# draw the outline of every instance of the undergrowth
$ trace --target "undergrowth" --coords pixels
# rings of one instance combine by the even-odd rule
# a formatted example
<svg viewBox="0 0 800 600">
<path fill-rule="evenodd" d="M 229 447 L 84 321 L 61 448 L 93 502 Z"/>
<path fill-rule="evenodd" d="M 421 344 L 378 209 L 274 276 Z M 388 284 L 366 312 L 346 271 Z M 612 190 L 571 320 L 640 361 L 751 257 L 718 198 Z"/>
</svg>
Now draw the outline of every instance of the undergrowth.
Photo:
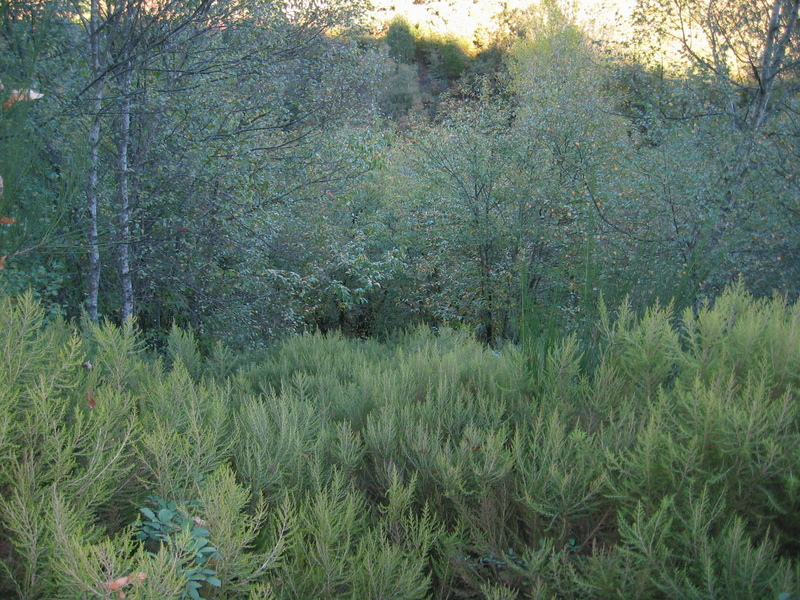
<svg viewBox="0 0 800 600">
<path fill-rule="evenodd" d="M 384 344 L 317 335 L 291 337 L 257 361 L 244 365 L 220 344 L 208 358 L 200 355 L 190 332 L 173 329 L 166 358 L 147 355 L 135 326 L 47 324 L 42 309 L 29 296 L 0 302 L 0 596 L 20 599 L 157 598 L 295 599 L 730 598 L 793 600 L 800 597 L 800 406 L 800 307 L 775 299 L 754 299 L 735 285 L 710 306 L 676 315 L 670 307 L 655 306 L 638 316 L 625 304 L 613 312 L 600 306 L 598 355 L 586 362 L 577 339 L 567 336 L 533 361 L 526 348 L 492 351 L 472 341 L 464 332 L 413 330 Z"/>
</svg>

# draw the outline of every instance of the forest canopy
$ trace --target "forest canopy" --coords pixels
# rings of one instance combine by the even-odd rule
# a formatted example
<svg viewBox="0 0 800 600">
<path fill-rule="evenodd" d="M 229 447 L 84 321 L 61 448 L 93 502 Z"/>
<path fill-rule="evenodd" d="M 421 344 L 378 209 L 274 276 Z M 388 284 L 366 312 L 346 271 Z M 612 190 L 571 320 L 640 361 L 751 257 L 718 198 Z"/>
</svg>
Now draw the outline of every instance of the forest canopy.
<svg viewBox="0 0 800 600">
<path fill-rule="evenodd" d="M 502 10 L 465 36 L 444 32 L 359 2 L 270 1 L 4 0 L 0 17 L 0 77 L 2 81 L 0 239 L 0 287 L 14 298 L 30 288 L 52 315 L 122 322 L 133 316 L 151 344 L 161 348 L 173 323 L 192 328 L 207 348 L 220 336 L 235 347 L 257 347 L 292 332 L 337 330 L 356 337 L 380 335 L 415 324 L 465 326 L 493 346 L 558 327 L 584 335 L 602 297 L 613 305 L 626 297 L 640 310 L 656 301 L 697 308 L 739 277 L 753 293 L 797 295 L 798 101 L 797 1 L 779 0 L 770 5 L 744 0 L 707 5 L 687 0 L 640 0 L 624 39 L 599 37 L 575 18 L 575 8 L 553 0 Z"/>
</svg>

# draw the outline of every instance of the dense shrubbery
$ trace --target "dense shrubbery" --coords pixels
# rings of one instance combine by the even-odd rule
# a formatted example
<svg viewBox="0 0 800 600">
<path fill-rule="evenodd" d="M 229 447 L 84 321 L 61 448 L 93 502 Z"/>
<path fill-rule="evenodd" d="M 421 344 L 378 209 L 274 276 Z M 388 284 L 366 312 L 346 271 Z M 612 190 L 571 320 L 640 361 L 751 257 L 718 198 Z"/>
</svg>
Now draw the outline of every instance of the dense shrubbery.
<svg viewBox="0 0 800 600">
<path fill-rule="evenodd" d="M 542 0 L 518 10 L 485 0 L 472 3 L 414 2 L 408 18 L 396 17 L 379 33 L 373 26 L 403 6 L 371 13 L 363 0 L 320 2 L 230 0 L 200 10 L 183 0 L 166 0 L 141 12 L 137 0 L 115 0 L 113 9 L 62 0 L 18 0 L 0 11 L 0 143 L 12 150 L 0 155 L 0 289 L 15 296 L 30 288 L 51 316 L 108 318 L 119 324 L 133 314 L 149 347 L 163 349 L 173 322 L 192 330 L 204 352 L 221 336 L 232 349 L 262 348 L 288 334 L 317 330 L 365 339 L 419 324 L 475 328 L 493 348 L 520 341 L 523 312 L 580 335 L 593 324 L 600 295 L 615 307 L 626 295 L 637 312 L 659 299 L 696 307 L 742 275 L 755 295 L 800 295 L 798 101 L 800 30 L 792 1 L 733 0 L 708 13 L 700 1 L 686 6 L 693 34 L 681 41 L 686 23 L 667 0 L 638 0 L 636 33 L 616 29 L 612 44 L 599 29 L 583 27 L 571 2 Z M 440 29 L 455 13 L 484 14 L 477 30 Z"/>
<path fill-rule="evenodd" d="M 63 323 L 44 324 L 43 309 L 27 298 L 0 304 L 0 546 L 2 570 L 0 595 L 16 598 L 510 598 L 795 598 L 800 595 L 800 408 L 797 401 L 800 358 L 800 305 L 787 306 L 781 299 L 755 300 L 736 286 L 696 314 L 655 306 L 639 317 L 624 305 L 612 314 L 601 307 L 596 360 L 582 360 L 581 344 L 569 336 L 546 350 L 488 350 L 455 331 L 411 331 L 382 344 L 311 335 L 290 338 L 269 354 L 240 367 L 220 345 L 208 359 L 200 356 L 190 335 L 175 328 L 170 336 L 168 361 L 145 354 L 134 327 L 89 326 L 78 334 Z"/>
</svg>

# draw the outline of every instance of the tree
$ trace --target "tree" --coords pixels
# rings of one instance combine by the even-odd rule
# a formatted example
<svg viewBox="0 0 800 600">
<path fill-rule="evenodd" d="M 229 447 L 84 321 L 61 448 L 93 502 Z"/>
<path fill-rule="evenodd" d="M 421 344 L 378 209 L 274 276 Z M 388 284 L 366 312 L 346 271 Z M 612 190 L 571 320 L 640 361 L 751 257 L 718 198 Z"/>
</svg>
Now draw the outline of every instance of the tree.
<svg viewBox="0 0 800 600">
<path fill-rule="evenodd" d="M 386 34 L 386 42 L 389 48 L 389 55 L 399 63 L 413 63 L 415 60 L 415 39 L 411 32 L 411 28 L 407 20 L 401 17 L 395 17 L 390 24 Z"/>
<path fill-rule="evenodd" d="M 398 198 L 391 201 L 402 215 L 402 221 L 410 231 L 404 235 L 407 259 L 419 277 L 422 296 L 415 301 L 418 311 L 435 319 L 475 324 L 484 342 L 495 343 L 515 332 L 514 305 L 518 290 L 517 269 L 539 239 L 541 222 L 545 220 L 539 198 L 530 183 L 536 180 L 538 141 L 515 135 L 512 107 L 494 90 L 475 88 L 473 100 L 463 102 L 453 99 L 442 104 L 439 110 L 441 121 L 429 124 L 419 123 L 410 131 L 411 140 L 398 144 L 397 156 L 404 155 L 397 172 L 387 173 Z"/>
<path fill-rule="evenodd" d="M 309 221 L 282 220 L 286 215 L 312 205 L 329 190 L 344 194 L 371 165 L 371 133 L 381 62 L 370 60 L 370 50 L 354 43 L 356 5 L 340 4 L 326 12 L 311 8 L 289 16 L 275 3 L 232 20 L 229 26 L 209 36 L 194 51 L 195 67 L 163 68 L 187 73 L 178 82 L 179 89 L 190 88 L 193 93 L 169 93 L 142 159 L 149 175 L 141 181 L 139 261 L 141 277 L 139 287 L 147 305 L 141 318 L 162 328 L 172 317 L 209 331 L 235 331 L 251 342 L 261 334 L 274 335 L 298 322 L 291 314 L 293 307 L 271 275 L 276 269 L 302 273 L 299 257 L 307 255 L 305 246 L 281 246 L 280 237 L 287 226 L 308 227 Z M 157 107 L 163 92 L 153 96 Z M 312 212 L 309 219 L 323 218 Z M 336 26 L 340 35 L 331 35 Z"/>
<path fill-rule="evenodd" d="M 737 128 L 748 133 L 748 141 L 766 122 L 771 112 L 794 93 L 793 81 L 800 65 L 797 49 L 799 1 L 795 0 L 775 0 L 768 4 L 751 0 L 730 0 L 723 2 L 704 3 L 691 0 L 640 0 L 637 10 L 639 27 L 645 27 L 657 41 L 673 41 L 680 55 L 695 68 L 712 76 L 719 92 L 716 108 L 733 120 Z"/>
<path fill-rule="evenodd" d="M 18 295 L 31 286 L 51 315 L 60 313 L 72 294 L 66 289 L 73 272 L 63 250 L 78 240 L 70 229 L 69 207 L 78 185 L 78 175 L 59 161 L 58 129 L 53 118 L 53 107 L 57 103 L 48 79 L 53 72 L 68 70 L 68 60 L 61 50 L 72 43 L 71 31 L 61 21 L 57 11 L 51 3 L 22 3 L 7 1 L 0 4 L 0 98 L 3 102 L 0 117 L 0 173 L 3 183 L 0 199 L 0 216 L 5 218 L 0 231 L 0 285 L 7 293 Z"/>
<path fill-rule="evenodd" d="M 778 0 L 768 3 L 740 0 L 706 3 L 683 0 L 642 0 L 638 6 L 640 49 L 655 50 L 667 69 L 662 72 L 663 90 L 672 97 L 660 105 L 660 120 L 677 128 L 678 122 L 700 133 L 698 141 L 714 153 L 714 147 L 723 147 L 714 168 L 718 175 L 713 195 L 702 199 L 717 213 L 707 247 L 725 256 L 729 272 L 744 272 L 753 287 L 766 293 L 772 289 L 796 290 L 798 282 L 791 257 L 797 256 L 797 190 L 793 183 L 797 176 L 797 152 L 793 137 L 798 133 L 795 116 L 798 106 L 798 1 Z"/>
<path fill-rule="evenodd" d="M 651 269 L 642 241 L 650 236 L 642 230 L 652 226 L 648 209 L 639 196 L 638 176 L 630 168 L 634 157 L 626 131 L 626 123 L 616 115 L 604 86 L 603 70 L 589 39 L 562 5 L 554 1 L 546 1 L 530 8 L 517 27 L 525 34 L 511 47 L 509 65 L 511 77 L 510 88 L 517 103 L 515 125 L 518 136 L 539 141 L 540 150 L 536 157 L 539 167 L 534 186 L 553 222 L 552 233 L 543 240 L 535 262 L 529 264 L 528 271 L 538 284 L 530 289 L 529 297 L 546 321 L 568 324 L 571 329 L 590 322 L 601 292 L 612 302 L 632 291 L 632 282 L 640 279 L 641 271 Z"/>
<path fill-rule="evenodd" d="M 41 8 L 49 17 L 48 28 L 62 32 L 61 69 L 51 69 L 52 56 L 42 53 L 28 59 L 54 93 L 50 121 L 59 151 L 54 160 L 85 180 L 85 201 L 75 207 L 75 221 L 85 232 L 85 241 L 70 240 L 73 248 L 86 250 L 86 306 L 92 321 L 117 304 L 122 321 L 137 313 L 145 326 L 169 327 L 176 316 L 199 327 L 205 320 L 245 319 L 250 330 L 260 321 L 252 306 L 264 303 L 272 252 L 269 246 L 271 211 L 287 203 L 302 203 L 335 186 L 342 191 L 370 167 L 369 144 L 356 144 L 364 127 L 370 127 L 382 63 L 364 59 L 371 51 L 356 44 L 362 5 L 357 1 L 322 7 L 315 3 L 279 1 L 256 5 L 244 2 L 192 2 L 173 0 L 155 4 L 131 0 L 69 4 L 48 0 L 42 3 L 20 2 L 6 7 L 6 17 L 29 23 L 20 40 L 46 40 L 42 19 L 28 18 Z M 354 152 L 334 155 L 332 140 L 354 146 Z M 116 254 L 116 285 L 102 283 L 113 278 L 107 255 Z M 353 124 L 353 137 L 342 135 L 344 123 Z"/>
</svg>

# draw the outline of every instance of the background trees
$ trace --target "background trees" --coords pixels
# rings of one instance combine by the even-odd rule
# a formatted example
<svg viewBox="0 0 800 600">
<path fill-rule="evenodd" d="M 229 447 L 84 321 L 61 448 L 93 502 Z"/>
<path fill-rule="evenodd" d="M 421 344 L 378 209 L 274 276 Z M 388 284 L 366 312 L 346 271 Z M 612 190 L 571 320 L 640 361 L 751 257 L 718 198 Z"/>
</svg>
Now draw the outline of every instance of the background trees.
<svg viewBox="0 0 800 600">
<path fill-rule="evenodd" d="M 29 128 L 49 122 L 54 143 L 64 153 L 53 160 L 75 167 L 77 181 L 65 197 L 57 199 L 60 211 L 72 213 L 73 222 L 85 232 L 83 243 L 72 237 L 68 243 L 86 248 L 87 263 L 73 265 L 85 275 L 86 307 L 91 320 L 111 311 L 123 320 L 137 313 L 143 325 L 161 327 L 175 318 L 197 325 L 219 318 L 251 328 L 260 320 L 247 313 L 267 309 L 263 290 L 251 291 L 265 280 L 253 274 L 269 260 L 270 210 L 282 203 L 301 202 L 337 185 L 344 190 L 369 161 L 369 144 L 355 144 L 359 127 L 369 123 L 373 112 L 375 71 L 381 63 L 362 60 L 371 50 L 356 45 L 359 4 L 341 4 L 322 10 L 312 3 L 272 3 L 257 7 L 239 3 L 143 3 L 127 0 L 119 3 L 43 4 L 64 36 L 69 68 L 60 73 L 48 55 L 30 59 L 33 78 L 53 90 L 51 101 Z M 14 19 L 23 19 L 28 6 L 21 2 L 6 8 Z M 353 148 L 351 153 L 332 153 L 332 138 Z M 26 198 L 19 198 L 21 211 L 34 208 Z"/>
<path fill-rule="evenodd" d="M 797 85 L 797 2 L 756 3 L 744 0 L 706 5 L 693 2 L 641 2 L 638 9 L 639 23 L 648 15 L 646 56 L 653 58 L 673 49 L 665 70 L 657 87 L 658 109 L 645 112 L 661 114 L 657 119 L 671 128 L 688 127 L 698 136 L 698 145 L 711 149 L 716 158 L 706 163 L 716 170 L 715 180 L 701 199 L 716 214 L 707 247 L 727 263 L 727 270 L 740 269 L 761 292 L 776 288 L 794 291 L 796 275 L 786 258 L 796 254 L 795 239 L 797 191 L 791 182 L 795 180 Z"/>
<path fill-rule="evenodd" d="M 601 295 L 613 304 L 628 296 L 637 307 L 659 300 L 694 306 L 740 275 L 759 293 L 796 292 L 797 212 L 796 32 L 791 1 L 760 8 L 743 1 L 708 6 L 647 0 L 638 9 L 659 26 L 639 33 L 626 48 L 599 43 L 583 31 L 568 7 L 552 1 L 496 15 L 497 28 L 457 40 L 396 18 L 381 37 L 363 28 L 364 8 L 355 1 L 325 7 L 303 2 L 121 2 L 72 4 L 49 1 L 4 3 L 3 91 L 34 89 L 44 98 L 9 104 L 0 123 L 4 146 L 21 148 L 0 158 L 5 185 L 0 232 L 3 286 L 15 295 L 31 284 L 55 312 L 138 319 L 152 343 L 160 344 L 173 321 L 194 327 L 203 341 L 219 334 L 247 345 L 309 327 L 369 336 L 417 321 L 465 324 L 493 345 L 557 323 L 580 332 L 591 322 Z"/>
</svg>

